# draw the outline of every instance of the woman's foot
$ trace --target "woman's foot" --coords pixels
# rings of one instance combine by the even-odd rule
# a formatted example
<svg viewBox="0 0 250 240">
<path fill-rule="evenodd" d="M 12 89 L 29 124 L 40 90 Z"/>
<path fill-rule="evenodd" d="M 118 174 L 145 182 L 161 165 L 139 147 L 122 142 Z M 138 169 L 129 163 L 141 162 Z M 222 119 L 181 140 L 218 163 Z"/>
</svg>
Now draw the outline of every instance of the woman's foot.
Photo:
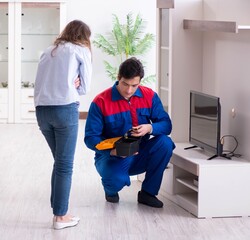
<svg viewBox="0 0 250 240">
<path fill-rule="evenodd" d="M 70 227 L 76 226 L 80 220 L 80 218 L 75 216 L 67 215 L 63 215 L 65 216 L 54 216 L 53 221 L 53 228 L 57 230 L 65 228 Z"/>
</svg>

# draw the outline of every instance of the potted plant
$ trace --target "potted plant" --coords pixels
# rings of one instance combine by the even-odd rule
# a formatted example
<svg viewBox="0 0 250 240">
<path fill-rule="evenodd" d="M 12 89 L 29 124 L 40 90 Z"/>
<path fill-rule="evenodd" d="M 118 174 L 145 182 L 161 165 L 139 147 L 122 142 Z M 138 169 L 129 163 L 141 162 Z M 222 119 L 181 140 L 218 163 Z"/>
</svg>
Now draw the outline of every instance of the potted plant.
<svg viewBox="0 0 250 240">
<path fill-rule="evenodd" d="M 27 88 L 31 87 L 30 86 L 30 82 L 28 81 L 23 81 L 21 82 L 22 86 L 22 87 Z"/>
<path fill-rule="evenodd" d="M 7 88 L 8 86 L 8 82 L 6 80 L 5 82 L 1 82 L 1 84 L 3 88 Z"/>
<path fill-rule="evenodd" d="M 118 61 L 118 66 L 112 66 L 108 61 L 104 61 L 105 69 L 108 75 L 113 81 L 117 79 L 118 68 L 120 64 L 126 59 L 133 56 L 138 57 L 143 56 L 153 45 L 155 41 L 155 35 L 148 33 L 143 33 L 145 26 L 145 22 L 138 13 L 134 21 L 132 13 L 126 14 L 126 24 L 122 24 L 117 16 L 118 15 L 113 14 L 113 26 L 112 30 L 105 35 L 97 34 L 93 42 L 96 47 L 101 49 L 103 52 L 115 57 Z M 143 84 L 150 82 L 155 81 L 155 75 L 150 75 L 143 78 L 142 83 Z M 146 63 L 142 60 L 144 67 L 146 67 Z"/>
</svg>

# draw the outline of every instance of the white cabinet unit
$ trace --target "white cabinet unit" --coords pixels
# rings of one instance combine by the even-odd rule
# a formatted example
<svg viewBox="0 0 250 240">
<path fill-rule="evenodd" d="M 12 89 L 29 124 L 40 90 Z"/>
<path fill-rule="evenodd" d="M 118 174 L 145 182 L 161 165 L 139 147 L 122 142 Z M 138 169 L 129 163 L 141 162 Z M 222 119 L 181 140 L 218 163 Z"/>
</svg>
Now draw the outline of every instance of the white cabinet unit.
<svg viewBox="0 0 250 240">
<path fill-rule="evenodd" d="M 7 101 L 5 106 L 0 105 L 0 109 L 7 109 L 4 114 L 0 114 L 0 118 L 2 122 L 18 123 L 35 121 L 35 111 L 33 101 L 33 88 L 39 59 L 44 49 L 51 45 L 60 32 L 64 28 L 66 21 L 66 3 L 63 1 L 41 1 L 32 1 L 4 2 L 0 1 L 0 57 L 0 95 L 4 95 L 4 89 L 7 93 Z M 3 89 L 5 83 L 9 85 Z"/>
<path fill-rule="evenodd" d="M 0 2 L 0 122 L 7 122 L 9 113 L 8 106 L 9 91 L 8 80 L 8 50 L 9 32 L 8 3 L 6 2 Z"/>
<path fill-rule="evenodd" d="M 31 88 L 23 88 L 21 91 L 21 102 L 20 107 L 21 105 L 20 112 L 20 118 L 24 120 L 31 120 L 35 119 L 35 115 L 34 98 L 33 89 Z"/>
<path fill-rule="evenodd" d="M 164 107 L 167 112 L 171 115 L 171 78 L 172 56 L 172 51 L 171 47 L 172 43 L 171 14 L 171 9 L 174 5 L 174 1 L 169 1 L 157 0 L 157 58 L 157 87 L 159 95 L 162 101 Z"/>
<path fill-rule="evenodd" d="M 0 88 L 0 122 L 5 122 L 7 121 L 8 113 L 8 91 L 9 90 Z"/>
<path fill-rule="evenodd" d="M 247 186 L 250 181 L 250 162 L 243 159 L 235 158 L 231 160 L 219 158 L 216 158 L 212 160 L 206 160 L 210 157 L 204 151 L 198 148 L 183 150 L 186 147 L 191 145 L 187 143 L 177 143 L 172 157 L 170 166 L 165 173 L 160 193 L 199 218 L 214 217 L 250 216 L 250 188 Z"/>
</svg>

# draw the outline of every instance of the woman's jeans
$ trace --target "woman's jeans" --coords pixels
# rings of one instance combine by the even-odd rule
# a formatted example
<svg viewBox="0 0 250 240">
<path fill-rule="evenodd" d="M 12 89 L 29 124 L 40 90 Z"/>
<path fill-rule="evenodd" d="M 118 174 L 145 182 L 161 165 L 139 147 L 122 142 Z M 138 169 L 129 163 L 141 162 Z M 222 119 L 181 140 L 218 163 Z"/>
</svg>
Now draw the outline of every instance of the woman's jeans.
<svg viewBox="0 0 250 240">
<path fill-rule="evenodd" d="M 51 197 L 50 199 L 53 210 L 53 214 L 57 216 L 62 216 L 66 214 L 68 210 L 68 205 L 71 186 L 72 175 L 73 171 L 73 164 L 76 144 L 78 131 L 78 124 L 79 114 L 78 109 L 79 103 L 72 103 L 68 105 L 48 106 L 36 106 L 36 114 L 39 127 L 47 142 L 51 150 L 54 160 L 54 162 L 51 180 Z"/>
</svg>

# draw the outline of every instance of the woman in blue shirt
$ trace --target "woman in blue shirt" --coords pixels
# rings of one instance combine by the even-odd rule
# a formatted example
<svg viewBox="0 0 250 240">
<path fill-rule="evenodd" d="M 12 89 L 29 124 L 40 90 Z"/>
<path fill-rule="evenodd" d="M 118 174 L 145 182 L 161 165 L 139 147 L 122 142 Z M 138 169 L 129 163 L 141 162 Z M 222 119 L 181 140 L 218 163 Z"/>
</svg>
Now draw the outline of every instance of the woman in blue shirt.
<svg viewBox="0 0 250 240">
<path fill-rule="evenodd" d="M 79 102 L 79 95 L 84 95 L 89 90 L 90 86 L 92 72 L 91 53 L 91 45 L 90 40 L 91 30 L 83 21 L 75 20 L 69 23 L 55 41 L 53 45 L 47 48 L 42 55 L 39 62 L 35 84 L 34 93 L 34 98 L 36 110 L 36 115 L 39 127 L 47 142 L 51 150 L 54 160 L 51 182 L 51 195 L 50 200 L 54 215 L 53 222 L 54 229 L 60 229 L 77 225 L 80 219 L 67 213 L 71 184 L 74 156 L 78 131 L 78 124 L 79 114 L 78 110 Z"/>
</svg>

